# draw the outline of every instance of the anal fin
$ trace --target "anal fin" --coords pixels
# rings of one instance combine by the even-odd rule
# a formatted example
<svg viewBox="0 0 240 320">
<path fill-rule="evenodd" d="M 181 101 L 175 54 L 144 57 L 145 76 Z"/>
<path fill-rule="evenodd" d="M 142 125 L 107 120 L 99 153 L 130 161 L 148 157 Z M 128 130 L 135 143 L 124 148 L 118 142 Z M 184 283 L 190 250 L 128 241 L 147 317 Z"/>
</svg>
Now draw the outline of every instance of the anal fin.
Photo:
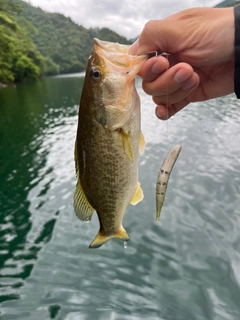
<svg viewBox="0 0 240 320">
<path fill-rule="evenodd" d="M 141 187 L 139 181 L 137 187 L 137 188 L 133 197 L 130 203 L 130 204 L 135 205 L 141 201 L 144 197 L 143 191 Z"/>
</svg>

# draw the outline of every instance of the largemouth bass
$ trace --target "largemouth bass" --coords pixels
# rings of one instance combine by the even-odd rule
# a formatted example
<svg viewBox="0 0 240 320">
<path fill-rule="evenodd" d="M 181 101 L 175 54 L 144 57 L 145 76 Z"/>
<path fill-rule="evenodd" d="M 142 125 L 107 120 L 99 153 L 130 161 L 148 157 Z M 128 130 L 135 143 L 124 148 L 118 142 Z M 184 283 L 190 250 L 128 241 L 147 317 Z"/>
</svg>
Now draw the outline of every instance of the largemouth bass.
<svg viewBox="0 0 240 320">
<path fill-rule="evenodd" d="M 95 249 L 113 238 L 119 238 L 127 242 L 130 238 L 122 225 L 122 221 L 126 208 L 130 203 L 134 205 L 143 199 L 143 193 L 138 180 L 138 153 L 144 153 L 145 143 L 140 127 L 140 100 L 134 84 L 134 80 L 143 63 L 147 60 L 148 55 L 134 56 L 128 54 L 129 46 L 94 39 L 94 49 L 89 59 L 80 103 L 78 126 L 75 147 L 75 166 L 78 179 L 74 196 L 74 206 L 75 212 L 79 219 L 85 221 L 91 220 L 94 209 L 97 213 L 100 225 L 100 230 L 89 247 Z"/>
</svg>

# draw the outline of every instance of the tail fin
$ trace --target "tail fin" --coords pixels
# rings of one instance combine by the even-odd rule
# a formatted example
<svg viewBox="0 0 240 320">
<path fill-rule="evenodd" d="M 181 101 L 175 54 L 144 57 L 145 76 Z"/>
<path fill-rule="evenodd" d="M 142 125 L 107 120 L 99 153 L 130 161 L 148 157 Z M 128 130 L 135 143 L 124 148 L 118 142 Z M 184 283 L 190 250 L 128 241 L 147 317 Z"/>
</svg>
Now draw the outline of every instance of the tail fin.
<svg viewBox="0 0 240 320">
<path fill-rule="evenodd" d="M 95 238 L 89 246 L 89 248 L 98 248 L 108 241 L 113 238 L 118 238 L 123 240 L 124 241 L 128 241 L 130 238 L 126 231 L 122 226 L 121 229 L 117 232 L 111 235 L 107 236 L 104 236 L 106 235 L 100 233 L 100 230 L 98 233 Z"/>
</svg>

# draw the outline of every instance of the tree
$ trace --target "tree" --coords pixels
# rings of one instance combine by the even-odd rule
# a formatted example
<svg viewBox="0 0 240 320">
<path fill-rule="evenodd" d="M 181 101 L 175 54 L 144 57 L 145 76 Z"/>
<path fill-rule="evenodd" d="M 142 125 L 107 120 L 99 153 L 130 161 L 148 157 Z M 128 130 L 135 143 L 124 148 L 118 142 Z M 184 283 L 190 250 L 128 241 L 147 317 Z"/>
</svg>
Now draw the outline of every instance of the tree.
<svg viewBox="0 0 240 320">
<path fill-rule="evenodd" d="M 11 1 L 0 0 L 0 71 L 0 82 L 5 83 L 20 81 L 27 78 L 35 79 L 40 76 L 44 69 L 44 57 L 37 51 L 36 47 L 28 37 L 24 29 L 23 29 L 12 15 L 12 14 L 19 13 L 20 9 L 19 4 Z"/>
</svg>

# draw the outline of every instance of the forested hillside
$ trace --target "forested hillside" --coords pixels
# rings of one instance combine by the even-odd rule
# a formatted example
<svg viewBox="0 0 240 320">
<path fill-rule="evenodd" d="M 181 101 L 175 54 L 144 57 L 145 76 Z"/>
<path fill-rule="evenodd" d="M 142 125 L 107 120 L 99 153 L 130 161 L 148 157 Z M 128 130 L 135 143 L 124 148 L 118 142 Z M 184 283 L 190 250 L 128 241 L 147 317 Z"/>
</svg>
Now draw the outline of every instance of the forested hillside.
<svg viewBox="0 0 240 320">
<path fill-rule="evenodd" d="M 36 79 L 43 75 L 51 75 L 61 73 L 79 72 L 84 70 L 86 66 L 88 58 L 92 50 L 94 36 L 103 40 L 128 44 L 133 43 L 107 28 L 95 28 L 87 29 L 82 26 L 75 23 L 69 18 L 57 13 L 48 13 L 39 8 L 34 7 L 27 3 L 21 0 L 0 0 L 0 85 L 4 83 L 11 83 L 21 81 L 27 78 Z M 231 6 L 240 2 L 240 1 L 225 0 L 216 7 L 222 7 Z"/>
<path fill-rule="evenodd" d="M 0 83 L 6 83 L 20 81 L 26 78 L 37 78 L 42 75 L 48 75 L 62 73 L 80 72 L 84 70 L 86 66 L 88 58 L 92 50 L 94 37 L 109 41 L 130 44 L 130 41 L 107 28 L 101 28 L 87 29 L 75 23 L 70 19 L 61 14 L 55 13 L 48 13 L 25 2 L 20 0 L 0 0 Z"/>
<path fill-rule="evenodd" d="M 26 78 L 30 78 L 35 79 L 44 73 L 44 58 L 38 51 L 33 43 L 27 35 L 23 23 L 26 28 L 27 22 L 17 23 L 13 16 L 20 12 L 20 6 L 13 1 L 0 0 L 0 83 L 6 83 L 20 81 Z"/>
<path fill-rule="evenodd" d="M 106 28 L 100 29 L 87 29 L 82 26 L 76 24 L 70 19 L 61 14 L 44 12 L 42 9 L 33 7 L 27 3 L 23 3 L 24 11 L 19 15 L 29 21 L 38 31 L 38 33 L 28 33 L 42 55 L 49 58 L 56 63 L 59 68 L 60 73 L 78 72 L 84 70 L 86 66 L 87 60 L 92 50 L 93 42 L 93 38 L 97 37 L 103 40 L 126 43 L 129 43 L 126 38 L 120 36 L 116 33 Z"/>
</svg>

